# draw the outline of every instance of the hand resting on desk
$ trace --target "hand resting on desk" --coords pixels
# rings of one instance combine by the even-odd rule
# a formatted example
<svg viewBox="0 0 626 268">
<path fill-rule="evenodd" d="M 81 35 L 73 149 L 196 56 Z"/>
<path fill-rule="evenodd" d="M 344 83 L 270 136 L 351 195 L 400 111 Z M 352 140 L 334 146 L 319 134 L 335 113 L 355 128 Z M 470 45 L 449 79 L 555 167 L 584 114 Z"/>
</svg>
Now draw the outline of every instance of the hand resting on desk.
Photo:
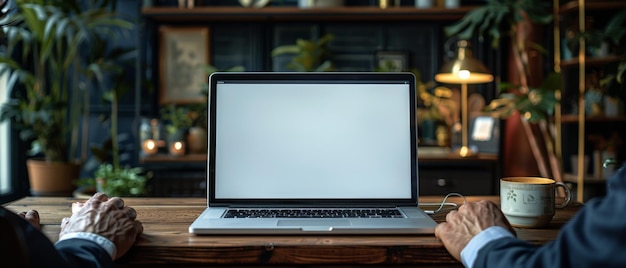
<svg viewBox="0 0 626 268">
<path fill-rule="evenodd" d="M 436 237 L 440 239 L 446 248 L 455 259 L 461 261 L 460 255 L 462 251 L 472 238 L 485 229 L 494 226 L 500 226 L 508 230 L 515 235 L 516 233 L 496 204 L 490 201 L 482 200 L 477 202 L 469 202 L 460 206 L 458 210 L 454 210 L 449 212 L 446 217 L 446 222 L 442 222 L 436 227 L 435 232 Z"/>
<path fill-rule="evenodd" d="M 77 202 L 72 204 L 72 211 L 73 213 L 71 217 L 62 219 L 60 237 L 70 233 L 83 232 L 95 233 L 109 240 L 114 243 L 117 249 L 116 255 L 114 259 L 121 257 L 131 248 L 135 241 L 143 233 L 143 227 L 140 221 L 136 220 L 137 212 L 132 208 L 124 205 L 124 201 L 118 197 L 109 198 L 108 196 L 102 193 L 97 193 L 84 203 Z"/>
<path fill-rule="evenodd" d="M 117 249 L 117 253 L 114 259 L 121 257 L 128 251 L 143 231 L 142 223 L 136 220 L 137 213 L 133 208 L 124 206 L 123 200 L 117 197 L 110 198 L 104 194 L 97 193 L 86 202 L 77 202 L 72 204 L 72 216 L 68 218 L 63 218 L 59 238 L 68 233 L 86 232 L 100 235 L 114 243 Z M 33 210 L 17 212 L 20 217 L 25 219 L 38 229 L 40 229 L 40 219 L 38 211 Z"/>
</svg>

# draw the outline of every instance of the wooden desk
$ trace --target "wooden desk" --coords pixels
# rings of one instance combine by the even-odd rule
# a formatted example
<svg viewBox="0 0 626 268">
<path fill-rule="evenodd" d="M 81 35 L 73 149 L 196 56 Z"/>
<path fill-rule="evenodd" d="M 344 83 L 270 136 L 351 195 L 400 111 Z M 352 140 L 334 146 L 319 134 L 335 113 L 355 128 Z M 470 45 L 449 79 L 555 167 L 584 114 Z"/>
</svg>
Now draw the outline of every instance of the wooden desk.
<svg viewBox="0 0 626 268">
<path fill-rule="evenodd" d="M 144 224 L 144 233 L 135 246 L 126 256 L 118 261 L 118 266 L 148 266 L 170 265 L 178 267 L 197 265 L 205 265 L 213 267 L 229 266 L 280 267 L 360 266 L 374 264 L 381 267 L 404 266 L 462 266 L 453 259 L 434 235 L 362 236 L 199 236 L 188 234 L 188 226 L 201 212 L 205 207 L 206 198 L 124 198 L 126 204 L 135 208 L 138 213 L 138 219 Z M 44 232 L 53 241 L 58 240 L 61 218 L 71 216 L 70 205 L 77 199 L 56 197 L 28 197 L 3 205 L 14 211 L 21 211 L 35 209 L 39 211 Z M 518 229 L 518 237 L 535 244 L 542 244 L 555 238 L 561 226 L 575 214 L 581 205 L 571 205 L 564 209 L 558 210 L 550 226 L 544 229 Z M 468 201 L 488 199 L 498 203 L 499 197 L 490 196 L 467 197 Z M 424 196 L 420 202 L 441 202 L 441 197 Z M 446 210 L 432 216 L 438 222 L 445 220 Z M 455 197 L 447 200 L 458 203 L 463 202 L 460 198 Z"/>
</svg>

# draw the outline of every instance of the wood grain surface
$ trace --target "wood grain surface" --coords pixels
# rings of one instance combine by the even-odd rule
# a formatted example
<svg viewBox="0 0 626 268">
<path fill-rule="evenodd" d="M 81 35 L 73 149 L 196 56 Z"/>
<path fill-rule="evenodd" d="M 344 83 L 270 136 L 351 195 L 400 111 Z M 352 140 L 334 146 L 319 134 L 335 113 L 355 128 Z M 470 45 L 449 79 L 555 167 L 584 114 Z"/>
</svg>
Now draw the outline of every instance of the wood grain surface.
<svg viewBox="0 0 626 268">
<path fill-rule="evenodd" d="M 136 209 L 139 220 L 144 224 L 144 232 L 132 250 L 124 257 L 117 261 L 118 266 L 174 266 L 178 267 L 195 266 L 228 267 L 344 267 L 370 265 L 382 267 L 447 266 L 462 266 L 452 258 L 434 235 L 311 235 L 307 236 L 279 235 L 235 236 L 231 235 L 217 236 L 199 236 L 188 233 L 188 227 L 206 206 L 206 198 L 124 198 L 125 204 Z M 61 218 L 71 216 L 71 203 L 84 200 L 60 197 L 28 197 L 2 205 L 13 211 L 39 210 L 43 232 L 53 241 L 58 240 Z M 572 204 L 566 208 L 558 210 L 550 225 L 543 229 L 517 229 L 518 237 L 535 244 L 543 244 L 555 238 L 563 224 L 569 220 L 582 205 Z M 499 196 L 474 196 L 466 198 L 469 202 L 484 199 L 499 203 Z M 438 222 L 444 221 L 448 211 L 455 208 L 447 207 L 442 211 L 431 216 Z M 425 196 L 420 198 L 420 202 L 441 202 L 442 196 Z M 462 204 L 463 200 L 454 196 L 447 201 Z M 423 209 L 434 209 L 430 206 Z"/>
</svg>

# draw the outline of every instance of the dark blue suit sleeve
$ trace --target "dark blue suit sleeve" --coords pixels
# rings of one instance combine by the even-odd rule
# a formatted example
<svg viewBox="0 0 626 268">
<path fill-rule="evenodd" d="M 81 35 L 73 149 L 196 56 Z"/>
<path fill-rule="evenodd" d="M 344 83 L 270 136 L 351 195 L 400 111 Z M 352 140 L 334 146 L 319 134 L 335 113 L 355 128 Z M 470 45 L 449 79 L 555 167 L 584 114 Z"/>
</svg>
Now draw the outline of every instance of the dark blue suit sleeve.
<svg viewBox="0 0 626 268">
<path fill-rule="evenodd" d="M 83 239 L 69 239 L 63 240 L 55 244 L 55 247 L 61 256 L 69 263 L 76 267 L 114 267 L 113 260 L 105 250 L 95 242 Z"/>
<path fill-rule="evenodd" d="M 56 246 L 39 230 L 35 228 L 28 222 L 14 213 L 0 206 L 0 217 L 6 221 L 11 223 L 9 227 L 14 230 L 7 230 L 15 233 L 14 237 L 19 241 L 12 241 L 4 237 L 0 238 L 0 248 L 5 249 L 9 247 L 18 248 L 24 259 L 20 261 L 17 256 L 6 256 L 5 253 L 9 251 L 0 250 L 0 259 L 17 261 L 21 263 L 18 267 L 114 267 L 113 260 L 104 249 L 94 242 L 83 239 L 70 239 L 59 242 Z"/>
<path fill-rule="evenodd" d="M 623 167 L 607 181 L 607 196 L 594 198 L 586 203 L 576 216 L 563 226 L 559 234 L 555 240 L 542 246 L 536 246 L 515 238 L 503 238 L 491 242 L 478 252 L 474 267 L 626 267 L 626 167 Z"/>
</svg>

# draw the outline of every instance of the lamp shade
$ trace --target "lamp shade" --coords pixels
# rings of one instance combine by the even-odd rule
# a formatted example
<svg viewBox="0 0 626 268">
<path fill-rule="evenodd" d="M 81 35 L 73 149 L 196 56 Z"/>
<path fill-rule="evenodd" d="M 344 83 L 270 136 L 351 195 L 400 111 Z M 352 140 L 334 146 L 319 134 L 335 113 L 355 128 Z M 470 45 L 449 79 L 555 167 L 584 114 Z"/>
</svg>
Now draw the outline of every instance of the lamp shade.
<svg viewBox="0 0 626 268">
<path fill-rule="evenodd" d="M 458 47 L 457 55 L 455 59 L 444 64 L 439 73 L 435 75 L 435 80 L 442 83 L 455 84 L 466 84 L 487 83 L 493 81 L 493 75 L 491 75 L 487 69 L 480 61 L 473 57 L 471 50 L 469 48 L 469 42 L 465 40 L 461 40 L 457 43 Z"/>
</svg>

